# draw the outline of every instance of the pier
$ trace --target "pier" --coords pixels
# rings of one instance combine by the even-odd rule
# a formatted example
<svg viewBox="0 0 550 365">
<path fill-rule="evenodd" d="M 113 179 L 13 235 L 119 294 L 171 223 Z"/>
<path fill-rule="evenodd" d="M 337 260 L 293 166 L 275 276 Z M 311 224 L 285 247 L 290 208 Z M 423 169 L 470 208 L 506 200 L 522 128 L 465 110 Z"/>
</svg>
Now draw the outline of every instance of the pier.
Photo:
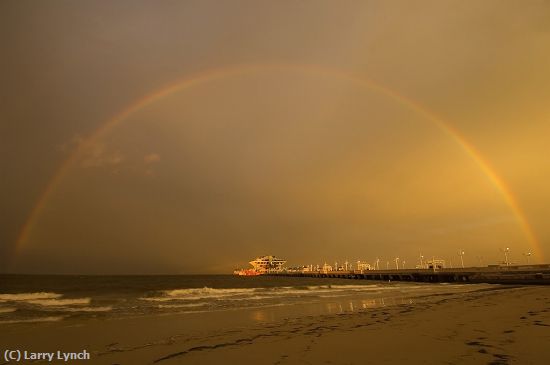
<svg viewBox="0 0 550 365">
<path fill-rule="evenodd" d="M 423 269 L 350 270 L 346 271 L 285 271 L 269 273 L 268 275 L 279 276 L 302 277 L 329 278 L 384 281 L 427 282 L 440 283 L 444 282 L 451 283 L 478 283 L 536 285 L 550 285 L 550 264 L 543 265 L 503 266 L 498 265 L 485 267 L 451 268 Z"/>
</svg>

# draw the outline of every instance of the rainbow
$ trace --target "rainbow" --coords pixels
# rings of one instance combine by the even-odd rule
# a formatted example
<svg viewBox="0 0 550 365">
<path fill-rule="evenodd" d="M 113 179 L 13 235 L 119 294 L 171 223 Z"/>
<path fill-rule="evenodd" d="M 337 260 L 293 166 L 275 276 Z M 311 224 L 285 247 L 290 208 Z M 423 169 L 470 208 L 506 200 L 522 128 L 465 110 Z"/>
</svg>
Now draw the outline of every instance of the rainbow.
<svg viewBox="0 0 550 365">
<path fill-rule="evenodd" d="M 446 135 L 456 142 L 459 147 L 473 160 L 491 183 L 500 193 L 514 215 L 534 253 L 541 261 L 543 257 L 540 245 L 519 204 L 509 188 L 474 146 L 469 143 L 451 124 L 417 102 L 399 93 L 372 80 L 339 70 L 315 65 L 287 64 L 257 64 L 253 65 L 241 65 L 222 68 L 212 69 L 186 76 L 136 100 L 104 123 L 77 147 L 75 151 L 62 163 L 35 204 L 21 230 L 15 245 L 15 253 L 22 248 L 28 240 L 32 229 L 52 194 L 68 171 L 84 152 L 92 146 L 103 136 L 109 133 L 112 129 L 125 121 L 128 117 L 146 107 L 176 92 L 191 88 L 198 85 L 226 78 L 247 74 L 271 71 L 294 71 L 337 78 L 358 86 L 375 91 L 385 96 L 422 116 L 432 123 Z"/>
</svg>

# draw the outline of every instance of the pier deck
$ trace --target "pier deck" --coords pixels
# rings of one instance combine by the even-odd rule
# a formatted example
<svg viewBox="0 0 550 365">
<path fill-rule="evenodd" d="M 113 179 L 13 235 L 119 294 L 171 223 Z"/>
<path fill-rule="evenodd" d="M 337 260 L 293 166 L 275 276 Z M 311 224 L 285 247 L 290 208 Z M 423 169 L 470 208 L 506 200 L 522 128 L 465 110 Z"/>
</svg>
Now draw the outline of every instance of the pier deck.
<svg viewBox="0 0 550 365">
<path fill-rule="evenodd" d="M 389 281 L 428 282 L 449 282 L 472 283 L 518 284 L 543 285 L 550 285 L 550 265 L 546 264 L 542 265 L 506 266 L 471 267 L 465 268 L 423 269 L 399 269 L 377 270 L 333 271 L 307 271 L 303 272 L 295 271 L 287 271 L 267 274 L 277 276 L 306 277 L 327 278 L 336 278 L 364 280 Z"/>
</svg>

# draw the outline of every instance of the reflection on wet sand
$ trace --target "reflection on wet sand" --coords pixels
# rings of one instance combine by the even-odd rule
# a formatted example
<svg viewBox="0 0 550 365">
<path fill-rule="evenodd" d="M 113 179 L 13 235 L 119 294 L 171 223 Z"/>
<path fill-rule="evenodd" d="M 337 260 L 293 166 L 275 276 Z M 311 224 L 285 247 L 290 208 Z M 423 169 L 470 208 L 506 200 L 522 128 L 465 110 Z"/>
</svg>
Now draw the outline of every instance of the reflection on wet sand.
<svg viewBox="0 0 550 365">
<path fill-rule="evenodd" d="M 390 297 L 386 298 L 352 299 L 345 300 L 320 302 L 302 302 L 287 306 L 268 306 L 251 310 L 248 317 L 255 322 L 272 322 L 298 316 L 312 316 L 328 314 L 339 314 L 349 312 L 356 312 L 388 306 L 401 305 L 408 305 L 415 304 L 414 298 L 398 297 Z"/>
</svg>

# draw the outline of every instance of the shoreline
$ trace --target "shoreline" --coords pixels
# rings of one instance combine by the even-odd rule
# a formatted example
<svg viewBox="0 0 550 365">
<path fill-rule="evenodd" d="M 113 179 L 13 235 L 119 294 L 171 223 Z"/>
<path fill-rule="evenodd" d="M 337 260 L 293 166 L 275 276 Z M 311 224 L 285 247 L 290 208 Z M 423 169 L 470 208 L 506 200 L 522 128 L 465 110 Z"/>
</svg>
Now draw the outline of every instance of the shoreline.
<svg viewBox="0 0 550 365">
<path fill-rule="evenodd" d="M 539 359 L 550 358 L 550 330 L 550 291 L 541 286 L 500 286 L 457 293 L 439 293 L 417 297 L 409 303 L 371 307 L 331 314 L 301 313 L 294 308 L 250 308 L 228 312 L 158 315 L 107 320 L 72 320 L 39 324 L 4 325 L 0 340 L 8 348 L 25 347 L 33 351 L 77 351 L 88 350 L 92 355 L 91 360 L 81 363 L 100 364 L 190 364 L 223 362 L 228 364 L 257 361 L 273 364 L 300 364 L 329 362 L 335 364 L 361 364 L 374 355 L 379 363 L 438 364 L 445 363 L 542 364 Z"/>
</svg>

